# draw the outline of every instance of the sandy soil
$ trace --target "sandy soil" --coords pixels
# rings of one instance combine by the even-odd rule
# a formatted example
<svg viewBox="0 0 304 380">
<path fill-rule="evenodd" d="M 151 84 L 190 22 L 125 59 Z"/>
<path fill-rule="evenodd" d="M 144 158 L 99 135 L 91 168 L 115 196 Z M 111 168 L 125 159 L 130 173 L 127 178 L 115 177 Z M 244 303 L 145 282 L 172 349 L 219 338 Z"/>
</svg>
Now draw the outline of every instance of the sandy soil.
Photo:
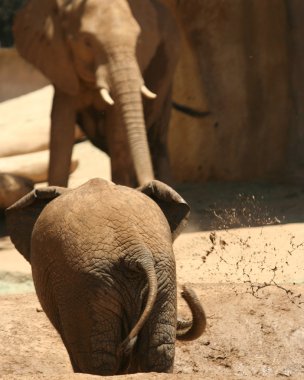
<svg viewBox="0 0 304 380">
<path fill-rule="evenodd" d="M 204 335 L 195 342 L 177 343 L 174 375 L 131 375 L 129 379 L 198 379 L 285 378 L 304 378 L 304 285 L 304 188 L 297 186 L 256 183 L 234 184 L 211 183 L 177 185 L 177 189 L 191 205 L 192 211 L 191 221 L 185 232 L 177 239 L 175 246 L 178 286 L 185 282 L 190 283 L 197 292 L 205 308 L 208 319 L 208 326 Z M 32 284 L 29 264 L 16 252 L 5 233 L 3 218 L 0 225 L 0 379 L 50 379 L 95 378 L 91 376 L 73 375 L 64 346 L 48 321 L 36 298 Z M 102 176 L 109 179 L 109 161 L 106 155 L 92 147 L 87 141 L 76 145 L 75 154 L 81 163 L 71 178 L 70 185 L 74 187 L 93 177 Z M 179 298 L 179 313 L 187 316 L 187 309 Z"/>
<path fill-rule="evenodd" d="M 268 375 L 289 377 L 303 374 L 303 340 L 304 336 L 303 313 L 298 300 L 291 300 L 283 290 L 274 287 L 261 290 L 256 298 L 248 293 L 246 286 L 238 284 L 231 285 L 223 284 L 192 284 L 204 304 L 208 317 L 208 327 L 206 332 L 197 342 L 177 343 L 175 370 L 176 374 L 196 374 L 204 378 L 224 379 L 230 376 L 251 376 L 263 377 Z M 0 367 L 3 375 L 33 376 L 41 373 L 47 376 L 69 374 L 71 370 L 66 352 L 59 338 L 43 313 L 34 294 L 2 296 L 1 307 L 6 312 L 1 314 L 1 350 Z M 288 288 L 295 296 L 301 292 L 301 286 L 292 286 Z M 180 314 L 187 315 L 186 307 L 180 302 Z"/>
</svg>

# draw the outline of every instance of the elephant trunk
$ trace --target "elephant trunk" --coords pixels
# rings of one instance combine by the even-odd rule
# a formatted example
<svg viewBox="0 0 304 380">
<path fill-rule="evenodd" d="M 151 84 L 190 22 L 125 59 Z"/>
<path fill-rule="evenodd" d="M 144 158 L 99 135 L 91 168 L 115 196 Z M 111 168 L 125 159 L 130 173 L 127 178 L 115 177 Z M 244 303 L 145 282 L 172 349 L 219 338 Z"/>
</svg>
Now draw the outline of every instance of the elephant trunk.
<svg viewBox="0 0 304 380">
<path fill-rule="evenodd" d="M 200 337 L 204 331 L 206 327 L 206 316 L 203 308 L 196 295 L 193 290 L 185 286 L 183 286 L 182 296 L 187 303 L 191 311 L 192 315 L 192 320 L 177 320 L 177 332 L 176 336 L 178 340 L 189 341 L 194 340 Z"/>
<path fill-rule="evenodd" d="M 141 88 L 143 84 L 143 80 L 136 61 L 132 55 L 126 53 L 118 55 L 110 51 L 109 56 L 109 70 L 110 88 L 113 93 L 115 105 L 118 107 L 123 125 L 126 131 L 131 155 L 138 183 L 142 185 L 154 179 L 154 176 L 145 123 L 142 100 Z"/>
</svg>

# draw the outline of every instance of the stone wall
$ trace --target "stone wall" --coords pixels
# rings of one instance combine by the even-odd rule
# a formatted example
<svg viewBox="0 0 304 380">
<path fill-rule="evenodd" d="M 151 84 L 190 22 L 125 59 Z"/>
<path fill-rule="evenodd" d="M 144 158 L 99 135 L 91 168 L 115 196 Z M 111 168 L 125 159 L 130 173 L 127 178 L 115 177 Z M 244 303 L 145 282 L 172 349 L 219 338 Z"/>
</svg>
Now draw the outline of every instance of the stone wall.
<svg viewBox="0 0 304 380">
<path fill-rule="evenodd" d="M 170 138 L 170 148 L 175 176 L 178 181 L 193 180 L 222 179 L 227 180 L 272 179 L 279 180 L 303 178 L 304 160 L 304 106 L 303 102 L 304 82 L 304 27 L 302 22 L 304 14 L 304 1 L 296 0 L 167 0 L 175 11 L 185 34 L 188 40 L 183 43 L 181 64 L 177 75 L 174 96 L 195 107 L 198 105 L 211 111 L 212 116 L 199 120 L 174 112 L 171 125 Z M 185 85 L 192 98 L 183 97 L 181 88 Z M 199 83 L 201 88 L 197 89 Z"/>
</svg>

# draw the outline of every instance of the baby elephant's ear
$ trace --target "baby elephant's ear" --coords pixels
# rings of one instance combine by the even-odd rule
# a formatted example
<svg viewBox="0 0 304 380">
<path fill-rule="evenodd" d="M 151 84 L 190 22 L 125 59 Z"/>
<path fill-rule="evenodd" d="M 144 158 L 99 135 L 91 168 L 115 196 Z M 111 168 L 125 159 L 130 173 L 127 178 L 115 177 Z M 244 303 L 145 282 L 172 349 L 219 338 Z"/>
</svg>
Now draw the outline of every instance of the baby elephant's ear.
<svg viewBox="0 0 304 380">
<path fill-rule="evenodd" d="M 167 185 L 157 180 L 154 180 L 149 183 L 137 189 L 142 192 L 154 200 L 162 210 L 168 221 L 172 233 L 173 241 L 179 235 L 182 230 L 186 225 L 188 221 L 190 213 L 190 207 L 185 201 L 177 192 Z"/>
<path fill-rule="evenodd" d="M 16 248 L 24 257 L 29 263 L 30 261 L 31 236 L 33 228 L 38 217 L 46 205 L 55 198 L 68 190 L 64 188 L 54 187 L 47 187 L 40 189 L 35 189 L 20 199 L 6 210 L 6 226 L 11 239 Z"/>
</svg>

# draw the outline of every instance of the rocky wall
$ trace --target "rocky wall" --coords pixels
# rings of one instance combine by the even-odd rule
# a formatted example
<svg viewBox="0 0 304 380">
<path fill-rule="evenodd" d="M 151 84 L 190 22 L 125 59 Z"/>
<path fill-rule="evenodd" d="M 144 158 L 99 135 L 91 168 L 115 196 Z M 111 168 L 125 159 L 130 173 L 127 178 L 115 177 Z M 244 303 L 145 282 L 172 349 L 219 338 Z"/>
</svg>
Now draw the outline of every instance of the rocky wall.
<svg viewBox="0 0 304 380">
<path fill-rule="evenodd" d="M 279 180 L 303 178 L 304 156 L 303 94 L 304 90 L 304 28 L 301 22 L 304 15 L 304 3 L 300 0 L 167 0 L 175 11 L 180 22 L 182 30 L 188 40 L 184 41 L 174 94 L 175 98 L 180 98 L 181 89 L 185 85 L 192 94 L 190 99 L 181 98 L 189 105 L 197 106 L 202 93 L 203 97 L 200 107 L 210 110 L 211 116 L 199 120 L 174 112 L 171 123 L 170 138 L 170 150 L 175 178 L 179 181 L 218 179 L 228 180 L 269 179 Z M 199 83 L 201 88 L 197 89 Z"/>
</svg>

